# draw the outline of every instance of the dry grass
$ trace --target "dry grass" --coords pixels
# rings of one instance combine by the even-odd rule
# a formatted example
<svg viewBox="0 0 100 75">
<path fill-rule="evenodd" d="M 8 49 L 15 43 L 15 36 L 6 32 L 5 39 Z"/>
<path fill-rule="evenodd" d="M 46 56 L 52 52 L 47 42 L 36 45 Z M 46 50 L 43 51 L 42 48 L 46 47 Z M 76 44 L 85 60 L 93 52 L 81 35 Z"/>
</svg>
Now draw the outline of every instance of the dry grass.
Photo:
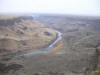
<svg viewBox="0 0 100 75">
<path fill-rule="evenodd" d="M 3 19 L 1 16 L 0 18 L 4 20 L 4 23 L 1 23 L 0 21 L 0 50 L 8 50 L 16 52 L 17 51 L 21 51 L 25 50 L 26 51 L 38 49 L 42 48 L 50 44 L 52 41 L 56 39 L 56 32 L 54 30 L 47 28 L 42 24 L 41 24 L 38 22 L 30 18 L 30 20 L 28 15 L 28 17 L 24 16 L 26 17 L 21 17 L 19 18 L 18 14 L 16 17 L 16 15 L 14 16 L 10 15 L 12 16 L 7 15 L 9 16 L 5 15 L 7 16 L 2 15 L 7 19 Z M 18 21 L 19 20 L 21 21 Z M 10 22 L 12 23 L 9 23 Z M 47 33 L 49 34 L 46 34 Z"/>
</svg>

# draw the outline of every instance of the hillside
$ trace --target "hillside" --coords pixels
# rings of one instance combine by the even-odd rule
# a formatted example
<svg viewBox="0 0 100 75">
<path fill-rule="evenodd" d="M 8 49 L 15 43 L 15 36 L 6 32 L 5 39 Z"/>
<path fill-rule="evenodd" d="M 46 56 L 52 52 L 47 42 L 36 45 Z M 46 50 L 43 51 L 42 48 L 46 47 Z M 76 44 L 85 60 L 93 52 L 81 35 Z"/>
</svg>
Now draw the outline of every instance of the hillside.
<svg viewBox="0 0 100 75">
<path fill-rule="evenodd" d="M 33 13 L 34 18 L 30 16 L 23 16 L 9 15 L 7 16 L 1 15 L 2 17 L 0 20 L 0 75 L 100 75 L 100 18 L 98 17 L 90 17 L 86 16 L 82 17 L 83 16 L 59 15 L 41 15 L 43 14 L 35 15 L 35 17 Z M 55 38 L 57 41 L 56 35 L 56 33 L 58 38 L 58 32 L 57 34 L 54 30 L 61 32 L 61 35 L 62 39 L 58 42 L 56 44 L 53 48 L 49 48 L 49 51 L 45 49 L 43 49 L 41 48 L 50 47 L 51 43 L 54 43 Z M 44 51 L 40 51 L 36 49 L 40 49 Z M 37 52 L 44 52 L 38 54 Z M 37 50 L 37 51 L 33 51 L 36 50 Z M 24 52 L 26 53 L 21 53 Z M 28 57 L 27 55 L 28 53 Z"/>
<path fill-rule="evenodd" d="M 41 24 L 33 19 L 33 17 L 29 16 L 15 16 L 17 15 L 13 16 L 1 15 L 0 18 L 0 52 L 1 52 L 0 54 L 7 52 L 14 52 L 25 51 L 29 51 L 38 49 L 43 48 L 50 44 L 55 38 L 56 40 L 56 32 L 55 32 L 51 29 L 47 28 L 42 24 Z"/>
</svg>

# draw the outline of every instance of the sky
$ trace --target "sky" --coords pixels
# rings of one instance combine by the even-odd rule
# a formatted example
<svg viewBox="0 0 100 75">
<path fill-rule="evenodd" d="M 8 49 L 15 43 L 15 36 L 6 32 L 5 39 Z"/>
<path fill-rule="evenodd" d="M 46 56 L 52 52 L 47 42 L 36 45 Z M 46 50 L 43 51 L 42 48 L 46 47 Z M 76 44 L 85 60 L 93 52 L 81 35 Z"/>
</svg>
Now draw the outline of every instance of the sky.
<svg viewBox="0 0 100 75">
<path fill-rule="evenodd" d="M 60 14 L 70 14 L 83 15 L 87 15 L 100 16 L 100 0 L 0 0 L 0 13 L 52 13 L 57 14 L 55 13 Z"/>
</svg>

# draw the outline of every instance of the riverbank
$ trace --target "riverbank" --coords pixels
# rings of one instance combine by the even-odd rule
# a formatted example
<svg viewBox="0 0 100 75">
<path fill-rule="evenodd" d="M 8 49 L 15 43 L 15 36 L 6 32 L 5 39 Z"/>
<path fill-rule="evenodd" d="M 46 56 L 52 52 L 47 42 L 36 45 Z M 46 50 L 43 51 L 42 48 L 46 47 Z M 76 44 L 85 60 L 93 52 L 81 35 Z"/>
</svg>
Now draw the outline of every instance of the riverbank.
<svg viewBox="0 0 100 75">
<path fill-rule="evenodd" d="M 48 46 L 42 49 L 37 50 L 25 53 L 22 54 L 17 56 L 18 57 L 23 56 L 27 56 L 31 55 L 38 54 L 46 52 L 50 50 L 52 50 L 52 48 L 62 39 L 62 35 L 61 37 L 62 33 L 56 30 L 54 30 L 57 34 L 56 40 L 55 40 Z"/>
</svg>

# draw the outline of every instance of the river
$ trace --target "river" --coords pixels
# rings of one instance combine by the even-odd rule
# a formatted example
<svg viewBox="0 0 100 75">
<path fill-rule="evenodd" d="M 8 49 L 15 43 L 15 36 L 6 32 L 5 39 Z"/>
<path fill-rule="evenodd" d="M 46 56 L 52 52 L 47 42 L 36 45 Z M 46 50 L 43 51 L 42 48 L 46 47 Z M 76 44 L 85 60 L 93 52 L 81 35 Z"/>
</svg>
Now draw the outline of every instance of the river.
<svg viewBox="0 0 100 75">
<path fill-rule="evenodd" d="M 47 47 L 42 49 L 36 50 L 31 52 L 27 52 L 20 55 L 17 57 L 23 56 L 27 56 L 37 54 L 43 53 L 47 51 L 52 50 L 52 49 L 62 38 L 62 33 L 56 30 L 55 31 L 57 34 L 57 39 Z"/>
</svg>

